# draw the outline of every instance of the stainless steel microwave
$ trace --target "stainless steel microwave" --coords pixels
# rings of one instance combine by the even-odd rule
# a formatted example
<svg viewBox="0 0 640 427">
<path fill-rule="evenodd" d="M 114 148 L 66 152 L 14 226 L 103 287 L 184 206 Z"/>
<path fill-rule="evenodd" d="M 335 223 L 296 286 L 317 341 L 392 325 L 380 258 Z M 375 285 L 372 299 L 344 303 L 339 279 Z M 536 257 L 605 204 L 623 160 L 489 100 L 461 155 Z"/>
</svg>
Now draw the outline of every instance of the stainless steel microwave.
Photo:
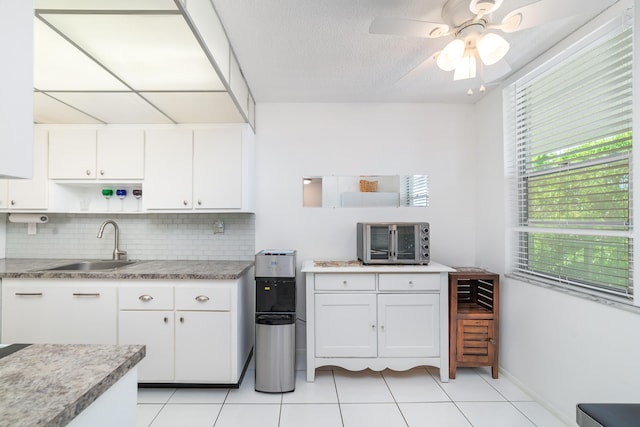
<svg viewBox="0 0 640 427">
<path fill-rule="evenodd" d="M 429 254 L 429 223 L 408 223 L 357 223 L 357 257 L 365 264 L 428 264 L 430 259 Z"/>
</svg>

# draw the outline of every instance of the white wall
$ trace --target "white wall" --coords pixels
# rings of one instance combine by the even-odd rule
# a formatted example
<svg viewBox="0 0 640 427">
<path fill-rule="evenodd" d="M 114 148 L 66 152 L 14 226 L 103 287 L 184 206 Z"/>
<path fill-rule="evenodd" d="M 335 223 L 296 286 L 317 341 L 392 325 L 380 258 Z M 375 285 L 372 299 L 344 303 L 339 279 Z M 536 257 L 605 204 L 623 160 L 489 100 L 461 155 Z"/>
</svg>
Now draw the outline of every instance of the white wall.
<svg viewBox="0 0 640 427">
<path fill-rule="evenodd" d="M 433 260 L 450 265 L 473 265 L 475 261 L 474 179 L 476 162 L 474 157 L 475 135 L 474 107 L 465 105 L 379 104 L 258 104 L 256 134 L 257 183 L 256 196 L 256 249 L 297 249 L 299 267 L 303 260 L 356 259 L 356 223 L 360 221 L 426 221 L 431 223 L 431 255 Z M 302 176 L 344 175 L 409 174 L 429 174 L 431 201 L 429 208 L 303 208 Z M 304 320 L 304 278 L 298 269 L 298 317 Z M 305 349 L 304 324 L 299 321 L 297 349 Z"/>
<path fill-rule="evenodd" d="M 575 425 L 575 404 L 582 402 L 640 402 L 640 315 L 556 291 L 507 278 L 502 276 L 500 332 L 500 365 L 503 372 L 512 377 L 571 425 Z M 503 159 L 502 110 L 502 98 L 498 90 L 477 104 L 478 136 L 477 157 L 483 165 L 476 178 L 478 184 L 477 201 L 477 262 L 501 273 L 505 273 L 505 261 L 508 257 L 508 237 Z M 634 223 L 640 219 L 637 211 Z"/>
</svg>

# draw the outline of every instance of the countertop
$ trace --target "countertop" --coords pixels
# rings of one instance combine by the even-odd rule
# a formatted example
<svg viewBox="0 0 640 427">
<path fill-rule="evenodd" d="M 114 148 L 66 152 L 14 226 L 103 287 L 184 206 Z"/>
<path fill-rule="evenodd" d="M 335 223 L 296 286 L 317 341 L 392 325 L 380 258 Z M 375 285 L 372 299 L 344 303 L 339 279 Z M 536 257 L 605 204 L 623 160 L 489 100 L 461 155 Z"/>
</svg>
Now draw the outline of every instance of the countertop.
<svg viewBox="0 0 640 427">
<path fill-rule="evenodd" d="M 73 279 L 98 279 L 121 280 L 154 279 L 185 280 L 192 279 L 215 280 L 237 280 L 243 275 L 254 265 L 254 261 L 196 261 L 164 260 L 147 261 L 143 260 L 129 265 L 110 270 L 96 271 L 42 271 L 50 268 L 82 260 L 68 259 L 0 259 L 0 278 L 50 278 Z"/>
<path fill-rule="evenodd" d="M 62 426 L 67 424 L 120 379 L 145 356 L 145 347 L 140 345 L 128 345 L 124 346 L 106 345 L 34 344 L 0 359 L 0 421 L 2 425 L 21 426 Z"/>
<path fill-rule="evenodd" d="M 432 261 L 427 265 L 390 265 L 386 264 L 376 265 L 364 265 L 361 261 L 355 260 L 317 260 L 315 261 L 304 261 L 301 271 L 307 273 L 378 273 L 432 273 L 451 272 L 456 271 L 452 268 Z"/>
</svg>

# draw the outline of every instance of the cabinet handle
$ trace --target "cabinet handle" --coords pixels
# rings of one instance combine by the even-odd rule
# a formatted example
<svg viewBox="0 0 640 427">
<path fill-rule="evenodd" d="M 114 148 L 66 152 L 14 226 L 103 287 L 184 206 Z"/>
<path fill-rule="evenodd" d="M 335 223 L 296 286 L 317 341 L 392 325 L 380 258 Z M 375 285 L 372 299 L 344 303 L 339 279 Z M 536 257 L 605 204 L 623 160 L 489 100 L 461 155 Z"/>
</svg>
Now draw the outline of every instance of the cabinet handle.
<svg viewBox="0 0 640 427">
<path fill-rule="evenodd" d="M 385 330 L 384 325 L 381 325 L 380 328 L 383 332 Z"/>
<path fill-rule="evenodd" d="M 210 298 L 204 295 L 200 295 L 196 297 L 195 296 L 195 300 L 199 302 L 205 302 L 209 301 Z"/>
<path fill-rule="evenodd" d="M 188 201 L 187 200 L 183 200 L 183 205 L 186 206 L 188 205 Z"/>
<path fill-rule="evenodd" d="M 179 319 L 180 323 L 184 323 L 184 317 L 180 317 Z"/>
<path fill-rule="evenodd" d="M 163 320 L 166 325 L 168 322 L 168 317 L 165 316 Z"/>
<path fill-rule="evenodd" d="M 487 338 L 486 341 L 493 345 L 497 344 L 496 343 L 495 339 L 491 338 Z"/>
<path fill-rule="evenodd" d="M 376 326 L 377 325 L 373 324 L 371 326 L 374 331 L 376 327 Z"/>
<path fill-rule="evenodd" d="M 343 282 L 343 286 L 347 286 L 348 282 L 345 280 L 343 280 L 342 284 Z"/>
<path fill-rule="evenodd" d="M 11 202 L 10 202 L 12 206 L 16 204 L 16 201 L 15 200 L 11 200 Z"/>
<path fill-rule="evenodd" d="M 32 293 L 28 293 L 16 292 L 15 295 L 18 296 L 42 296 L 43 294 L 42 292 Z"/>
<path fill-rule="evenodd" d="M 89 176 L 91 175 L 91 170 L 87 169 L 86 171 L 86 175 Z"/>
<path fill-rule="evenodd" d="M 100 295 L 100 293 L 73 293 L 73 296 L 80 297 L 99 297 Z"/>
<path fill-rule="evenodd" d="M 197 203 L 200 207 L 202 205 L 202 201 L 200 200 L 198 200 Z"/>
<path fill-rule="evenodd" d="M 408 283 L 410 286 L 413 286 L 413 281 L 410 280 Z"/>
<path fill-rule="evenodd" d="M 146 302 L 150 301 L 154 299 L 151 295 L 146 294 L 142 294 L 144 295 L 139 296 L 139 300 Z"/>
<path fill-rule="evenodd" d="M 103 176 L 105 175 L 105 171 L 104 170 L 100 170 L 100 175 Z"/>
</svg>

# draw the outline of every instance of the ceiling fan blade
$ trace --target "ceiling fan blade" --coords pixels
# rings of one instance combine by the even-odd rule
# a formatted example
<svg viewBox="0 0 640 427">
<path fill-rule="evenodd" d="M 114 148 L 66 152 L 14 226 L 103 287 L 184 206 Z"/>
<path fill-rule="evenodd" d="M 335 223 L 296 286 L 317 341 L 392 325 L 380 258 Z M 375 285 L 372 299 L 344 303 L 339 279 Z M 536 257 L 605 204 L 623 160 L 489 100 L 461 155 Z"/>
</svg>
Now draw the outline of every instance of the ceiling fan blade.
<svg viewBox="0 0 640 427">
<path fill-rule="evenodd" d="M 378 17 L 373 20 L 369 28 L 369 32 L 373 34 L 388 34 L 413 37 L 432 38 L 440 37 L 448 34 L 449 30 L 449 26 L 442 23 L 437 23 L 401 18 L 392 18 Z"/>
<path fill-rule="evenodd" d="M 578 6 L 574 1 L 540 0 L 526 6 L 514 10 L 507 14 L 498 27 L 505 32 L 513 32 L 523 30 L 544 24 L 553 21 L 564 18 L 575 11 Z"/>
</svg>

